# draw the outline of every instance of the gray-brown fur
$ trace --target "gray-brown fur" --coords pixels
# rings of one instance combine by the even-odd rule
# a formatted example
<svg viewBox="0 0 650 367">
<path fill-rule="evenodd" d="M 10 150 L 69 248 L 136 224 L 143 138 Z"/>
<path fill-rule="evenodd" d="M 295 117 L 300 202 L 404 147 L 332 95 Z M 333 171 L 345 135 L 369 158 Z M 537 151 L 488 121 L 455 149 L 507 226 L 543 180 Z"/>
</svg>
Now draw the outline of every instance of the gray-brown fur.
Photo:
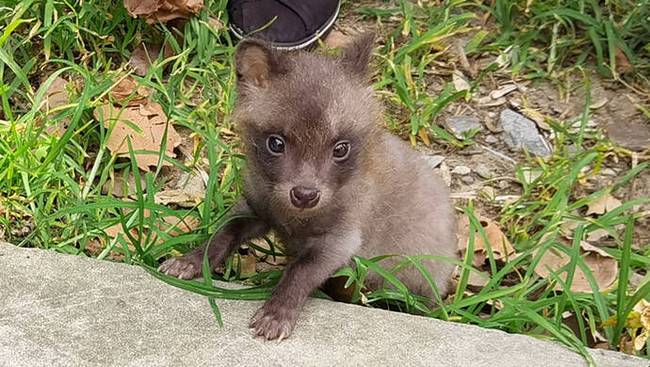
<svg viewBox="0 0 650 367">
<path fill-rule="evenodd" d="M 367 66 L 372 46 L 372 36 L 362 36 L 345 49 L 340 58 L 305 52 L 286 54 L 275 53 L 259 43 L 246 41 L 239 46 L 236 56 L 239 94 L 235 115 L 246 149 L 245 195 L 230 213 L 256 217 L 234 220 L 210 240 L 209 258 L 213 267 L 217 266 L 244 241 L 262 235 L 272 228 L 278 234 L 292 258 L 272 296 L 250 321 L 255 334 L 269 339 L 286 338 L 291 333 L 301 308 L 311 292 L 355 255 L 366 257 L 388 254 L 455 256 L 454 216 L 446 186 L 408 144 L 380 128 L 381 110 L 366 80 Z M 182 257 L 168 260 L 160 267 L 165 273 L 187 279 L 200 275 L 203 250 L 198 249 Z M 449 291 L 449 279 L 454 266 L 443 262 L 428 262 L 427 266 L 443 296 Z M 313 208 L 297 207 L 290 197 L 289 190 L 298 186 L 320 190 Z M 429 296 L 433 294 L 423 277 L 416 270 L 408 270 L 398 275 L 412 291 Z M 284 152 L 275 156 L 267 146 L 267 139 L 272 133 L 284 138 Z M 349 141 L 349 156 L 341 161 L 334 161 L 333 148 L 342 140 Z M 380 278 L 372 275 L 367 282 L 372 289 L 379 286 Z"/>
</svg>

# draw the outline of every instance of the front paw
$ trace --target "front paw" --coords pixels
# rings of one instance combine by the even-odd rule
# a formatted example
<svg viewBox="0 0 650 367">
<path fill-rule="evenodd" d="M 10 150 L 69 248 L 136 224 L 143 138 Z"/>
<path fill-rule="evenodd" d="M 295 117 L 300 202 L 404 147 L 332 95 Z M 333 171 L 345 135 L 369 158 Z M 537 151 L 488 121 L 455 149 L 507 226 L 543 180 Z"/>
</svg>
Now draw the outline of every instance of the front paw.
<svg viewBox="0 0 650 367">
<path fill-rule="evenodd" d="M 268 340 L 278 339 L 278 341 L 289 337 L 296 323 L 296 311 L 284 306 L 271 305 L 267 302 L 264 306 L 259 309 L 251 319 L 249 327 L 253 329 L 253 334 L 264 338 Z"/>
<path fill-rule="evenodd" d="M 202 272 L 202 259 L 192 256 L 186 256 L 188 255 L 168 259 L 157 269 L 162 273 L 182 279 L 189 280 L 200 276 Z"/>
</svg>

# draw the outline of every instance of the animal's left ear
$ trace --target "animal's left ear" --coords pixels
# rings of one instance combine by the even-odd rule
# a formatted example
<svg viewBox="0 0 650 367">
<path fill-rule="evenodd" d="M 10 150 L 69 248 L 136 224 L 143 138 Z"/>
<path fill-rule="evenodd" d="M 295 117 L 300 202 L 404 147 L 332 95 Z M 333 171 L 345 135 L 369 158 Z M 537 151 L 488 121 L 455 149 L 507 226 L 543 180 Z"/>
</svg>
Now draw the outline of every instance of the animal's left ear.
<svg viewBox="0 0 650 367">
<path fill-rule="evenodd" d="M 374 45 L 375 35 L 373 32 L 366 32 L 357 36 L 347 45 L 343 48 L 340 60 L 344 67 L 353 73 L 361 76 L 366 77 L 368 73 L 368 66 Z"/>
<path fill-rule="evenodd" d="M 243 40 L 239 44 L 235 53 L 235 65 L 239 83 L 243 86 L 267 87 L 271 79 L 275 76 L 283 72 L 282 60 L 279 54 L 271 49 L 268 45 L 260 41 L 252 40 Z"/>
</svg>

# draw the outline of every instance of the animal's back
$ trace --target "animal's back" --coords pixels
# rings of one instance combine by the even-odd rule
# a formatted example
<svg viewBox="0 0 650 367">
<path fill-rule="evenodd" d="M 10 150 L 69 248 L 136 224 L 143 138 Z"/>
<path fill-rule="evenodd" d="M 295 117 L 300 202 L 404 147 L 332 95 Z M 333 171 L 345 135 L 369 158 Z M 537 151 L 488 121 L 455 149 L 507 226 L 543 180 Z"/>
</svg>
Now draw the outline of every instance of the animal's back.
<svg viewBox="0 0 650 367">
<path fill-rule="evenodd" d="M 377 149 L 382 149 L 377 155 L 371 176 L 371 192 L 374 196 L 371 219 L 363 223 L 364 241 L 358 255 L 366 257 L 390 254 L 409 255 L 433 255 L 453 259 L 457 257 L 454 214 L 447 187 L 419 155 L 403 141 L 388 133 L 381 136 L 382 144 L 376 144 Z M 435 261 L 424 261 L 443 296 L 448 292 L 449 281 L 454 265 L 447 262 Z M 432 296 L 431 288 L 419 271 L 411 267 L 399 273 L 399 277 L 412 291 L 425 296 Z M 382 278 L 373 274 L 369 279 L 368 287 L 375 288 L 380 284 Z M 383 261 L 382 264 L 394 264 L 403 258 Z"/>
</svg>

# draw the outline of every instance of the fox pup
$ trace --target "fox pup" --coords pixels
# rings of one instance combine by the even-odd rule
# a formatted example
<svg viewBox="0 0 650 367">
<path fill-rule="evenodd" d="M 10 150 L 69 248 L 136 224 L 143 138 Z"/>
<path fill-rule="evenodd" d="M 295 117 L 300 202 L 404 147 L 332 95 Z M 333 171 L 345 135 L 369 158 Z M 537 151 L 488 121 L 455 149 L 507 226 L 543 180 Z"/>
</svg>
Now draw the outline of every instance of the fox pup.
<svg viewBox="0 0 650 367">
<path fill-rule="evenodd" d="M 209 261 L 213 268 L 219 265 L 243 242 L 262 236 L 272 229 L 280 238 L 292 260 L 286 268 L 270 299 L 252 317 L 250 324 L 254 334 L 269 339 L 283 339 L 291 334 L 301 309 L 311 292 L 325 282 L 331 274 L 348 263 L 353 255 L 368 257 L 388 254 L 456 256 L 454 216 L 447 187 L 432 171 L 423 159 L 403 141 L 381 128 L 381 107 L 375 99 L 367 77 L 374 36 L 367 34 L 355 38 L 337 57 L 306 52 L 280 53 L 259 42 L 248 40 L 239 45 L 235 55 L 238 84 L 238 98 L 234 115 L 244 143 L 247 165 L 244 175 L 244 195 L 229 213 L 236 218 L 214 235 L 208 244 Z M 199 248 L 185 255 L 165 261 L 160 268 L 164 273 L 184 279 L 200 276 L 204 250 Z M 442 297 L 448 292 L 453 265 L 447 262 L 425 262 Z M 397 275 L 412 291 L 427 296 L 432 296 L 432 291 L 419 271 L 406 269 Z M 381 277 L 370 274 L 366 284 L 371 289 L 381 286 Z"/>
</svg>

